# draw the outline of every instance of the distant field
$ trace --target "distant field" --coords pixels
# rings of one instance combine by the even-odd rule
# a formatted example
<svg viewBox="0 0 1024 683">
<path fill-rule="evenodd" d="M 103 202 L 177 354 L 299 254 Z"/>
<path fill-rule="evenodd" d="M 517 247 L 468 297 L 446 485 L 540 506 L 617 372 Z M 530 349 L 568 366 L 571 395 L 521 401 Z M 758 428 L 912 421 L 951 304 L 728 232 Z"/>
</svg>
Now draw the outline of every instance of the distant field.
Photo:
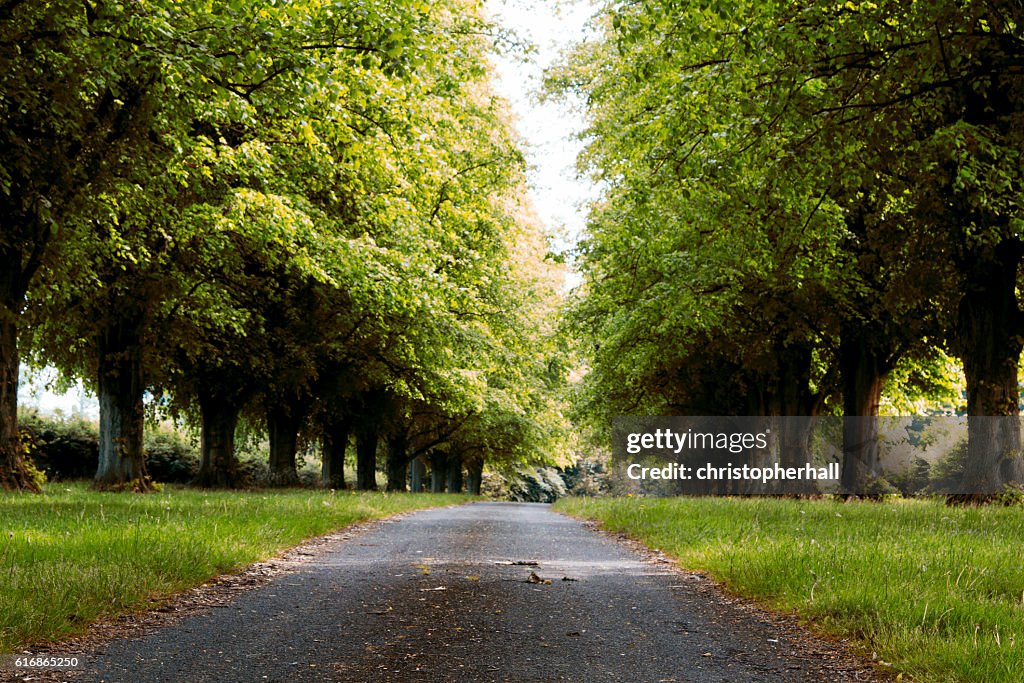
<svg viewBox="0 0 1024 683">
<path fill-rule="evenodd" d="M 173 593 L 197 585 L 214 576 L 270 557 L 308 537 L 326 533 L 353 523 L 413 509 L 445 505 L 471 499 L 464 495 L 337 493 L 309 490 L 238 492 L 209 492 L 169 488 L 160 494 L 97 494 L 81 484 L 48 484 L 43 495 L 0 493 L 0 652 L 9 652 L 20 645 L 55 639 L 78 632 L 97 618 L 147 608 Z"/>
<path fill-rule="evenodd" d="M 735 592 L 755 598 L 774 609 L 797 613 L 825 632 L 857 638 L 867 656 L 873 654 L 918 681 L 1008 683 L 1024 682 L 1024 507 L 949 508 L 936 501 L 909 500 L 886 503 L 851 503 L 770 499 L 690 498 L 652 499 L 623 498 L 605 499 L 567 498 L 555 504 L 558 511 L 599 520 L 606 529 L 627 534 L 677 558 L 682 567 L 709 572 Z"/>
</svg>

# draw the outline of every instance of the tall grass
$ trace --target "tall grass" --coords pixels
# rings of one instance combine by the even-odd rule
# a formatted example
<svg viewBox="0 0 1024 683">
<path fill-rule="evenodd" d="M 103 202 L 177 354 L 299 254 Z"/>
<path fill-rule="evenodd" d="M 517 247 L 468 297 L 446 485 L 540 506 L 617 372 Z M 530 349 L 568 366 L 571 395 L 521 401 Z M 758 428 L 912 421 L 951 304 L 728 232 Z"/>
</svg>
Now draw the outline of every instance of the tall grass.
<svg viewBox="0 0 1024 683">
<path fill-rule="evenodd" d="M 919 681 L 1017 683 L 1024 681 L 1024 507 L 949 508 L 936 501 L 906 500 L 880 504 L 766 499 L 697 498 L 647 499 L 570 499 L 560 500 L 555 509 L 599 520 L 606 529 L 628 534 L 677 558 L 685 568 L 707 571 L 737 593 L 759 599 L 775 609 L 795 612 L 826 632 L 854 637 L 862 647 Z"/>
<path fill-rule="evenodd" d="M 271 556 L 300 541 L 356 522 L 409 510 L 466 501 L 468 496 L 349 493 L 303 490 L 244 492 L 210 492 L 169 488 L 151 495 L 96 493 L 81 484 L 49 484 L 42 495 L 0 493 L 0 653 L 34 642 L 53 640 L 79 632 L 95 619 L 147 608 L 171 594 L 199 584 L 212 577 Z"/>
</svg>

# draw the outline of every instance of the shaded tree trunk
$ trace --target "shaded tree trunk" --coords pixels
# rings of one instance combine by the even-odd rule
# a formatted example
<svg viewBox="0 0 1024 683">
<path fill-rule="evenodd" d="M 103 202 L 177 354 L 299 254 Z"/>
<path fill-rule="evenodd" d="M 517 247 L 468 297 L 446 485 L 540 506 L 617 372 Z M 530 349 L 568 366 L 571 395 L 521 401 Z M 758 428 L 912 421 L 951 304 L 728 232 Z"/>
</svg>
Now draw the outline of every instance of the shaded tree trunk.
<svg viewBox="0 0 1024 683">
<path fill-rule="evenodd" d="M 335 417 L 333 418 L 325 418 L 322 427 L 321 444 L 322 466 L 321 477 L 322 485 L 327 488 L 340 490 L 346 488 L 344 466 L 350 431 L 350 419 Z"/>
<path fill-rule="evenodd" d="M 843 442 L 842 489 L 849 494 L 863 494 L 881 475 L 878 436 L 878 417 L 882 386 L 890 367 L 888 360 L 877 347 L 876 340 L 885 339 L 881 332 L 876 334 L 862 326 L 844 325 L 840 331 L 839 365 L 843 383 Z"/>
<path fill-rule="evenodd" d="M 771 458 L 784 467 L 802 467 L 813 459 L 810 447 L 810 439 L 816 422 L 812 419 L 785 419 L 794 417 L 811 418 L 819 414 L 821 407 L 821 394 L 811 391 L 811 378 L 813 363 L 812 348 L 806 344 L 787 344 L 780 340 L 776 345 L 777 369 L 764 404 L 768 416 L 782 418 L 775 422 L 779 425 L 777 437 L 771 440 L 772 446 L 776 446 L 778 455 Z M 806 483 L 797 481 L 783 482 L 779 490 L 785 493 L 806 493 Z"/>
<path fill-rule="evenodd" d="M 99 341 L 98 387 L 100 416 L 99 435 L 99 463 L 93 485 L 101 489 L 126 487 L 141 491 L 153 489 L 145 470 L 143 437 L 144 421 L 141 330 L 144 318 L 140 311 L 115 317 L 101 334 Z"/>
<path fill-rule="evenodd" d="M 0 241 L 0 489 L 39 492 L 40 488 L 30 473 L 20 437 L 17 413 L 18 401 L 17 396 L 20 366 L 20 354 L 18 344 L 18 322 L 24 307 L 28 286 L 41 264 L 43 255 L 52 236 L 50 224 L 26 213 L 25 195 L 18 188 L 29 184 L 22 178 L 22 183 L 14 182 L 13 190 L 0 194 L 0 231 L 5 236 Z M 55 188 L 50 187 L 46 191 L 54 200 Z"/>
<path fill-rule="evenodd" d="M 387 447 L 387 491 L 407 491 L 407 466 L 409 462 L 407 434 L 403 428 L 399 428 L 388 438 Z"/>
<path fill-rule="evenodd" d="M 463 488 L 463 479 L 462 456 L 459 454 L 452 454 L 449 458 L 447 464 L 447 489 L 448 493 L 461 493 Z"/>
<path fill-rule="evenodd" d="M 482 458 L 476 457 L 469 459 L 466 463 L 466 483 L 467 493 L 474 495 L 480 495 L 482 483 L 482 475 L 484 463 Z"/>
<path fill-rule="evenodd" d="M 1016 296 L 1017 276 L 1021 258 L 1021 246 L 1015 239 L 994 247 L 991 254 L 974 268 L 968 279 L 965 293 L 959 304 L 956 341 L 966 376 L 968 421 L 968 456 L 961 490 L 971 495 L 986 496 L 995 493 L 1007 482 L 1021 483 L 1018 373 L 1017 368 L 1021 353 L 1021 317 Z M 1001 420 L 983 416 L 1004 416 Z"/>
<path fill-rule="evenodd" d="M 447 453 L 436 451 L 431 453 L 429 459 L 431 470 L 431 493 L 444 493 L 445 489 L 447 474 L 448 458 Z"/>
<path fill-rule="evenodd" d="M 765 448 L 759 448 L 755 445 L 748 451 L 748 460 L 751 467 L 771 467 L 777 461 L 780 452 L 779 439 L 781 433 L 779 421 L 776 416 L 766 415 L 764 404 L 757 398 L 757 392 L 752 392 L 748 401 L 750 416 L 757 416 L 757 432 L 765 434 L 766 444 Z M 759 495 L 767 493 L 769 489 L 768 485 L 760 480 L 751 480 L 739 482 L 738 493 L 742 495 Z M 682 491 L 684 482 L 676 482 L 676 488 Z"/>
<path fill-rule="evenodd" d="M 356 437 L 357 465 L 357 476 L 356 489 L 365 491 L 377 490 L 376 473 L 376 458 L 378 441 L 379 437 L 377 427 L 373 426 L 365 426 L 358 431 Z"/>
<path fill-rule="evenodd" d="M 769 414 L 786 417 L 814 417 L 821 411 L 820 397 L 811 391 L 810 383 L 813 361 L 812 349 L 808 346 L 800 344 L 786 345 L 780 343 L 777 355 L 779 366 L 775 394 L 769 402 Z M 809 439 L 813 430 L 813 421 L 782 420 L 783 426 L 779 441 L 780 451 L 780 463 L 783 467 L 802 466 L 811 460 Z"/>
<path fill-rule="evenodd" d="M 299 482 L 296 459 L 297 454 L 298 434 L 305 416 L 305 411 L 299 401 L 289 402 L 271 400 L 267 408 L 266 415 L 269 439 L 270 453 L 269 458 L 270 484 L 276 486 L 288 486 L 295 485 Z"/>
<path fill-rule="evenodd" d="M 200 468 L 194 483 L 199 486 L 209 488 L 231 488 L 239 485 L 239 472 L 238 463 L 235 453 L 235 433 L 242 402 L 200 387 L 198 394 L 202 423 Z"/>
<path fill-rule="evenodd" d="M 422 493 L 424 484 L 423 482 L 426 474 L 426 468 L 421 458 L 416 457 L 410 462 L 410 490 L 414 493 Z"/>
<path fill-rule="evenodd" d="M 3 300 L 0 304 L 0 489 L 38 492 L 40 490 L 29 474 L 20 438 L 17 416 L 17 399 L 20 358 L 17 342 L 17 313 L 18 305 L 12 299 L 12 292 L 0 291 Z M 12 285 L 0 282 L 4 291 Z"/>
</svg>

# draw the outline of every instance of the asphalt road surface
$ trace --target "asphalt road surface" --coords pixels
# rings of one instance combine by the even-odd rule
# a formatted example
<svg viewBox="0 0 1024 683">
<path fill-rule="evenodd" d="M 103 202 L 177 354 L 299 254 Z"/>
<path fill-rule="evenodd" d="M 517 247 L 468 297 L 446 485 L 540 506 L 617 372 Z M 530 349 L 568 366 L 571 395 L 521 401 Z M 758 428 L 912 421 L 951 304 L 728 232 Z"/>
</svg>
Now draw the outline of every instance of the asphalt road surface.
<svg viewBox="0 0 1024 683">
<path fill-rule="evenodd" d="M 318 551 L 314 557 L 259 588 L 241 592 L 224 605 L 195 614 L 141 637 L 110 641 L 90 657 L 91 665 L 74 680 L 152 682 L 160 681 L 261 682 L 333 681 L 374 682 L 574 681 L 687 682 L 854 681 L 877 680 L 877 674 L 837 645 L 813 638 L 794 625 L 722 596 L 705 578 L 675 570 L 672 565 L 537 504 L 479 503 L 416 513 L 387 524 L 377 524 Z"/>
</svg>

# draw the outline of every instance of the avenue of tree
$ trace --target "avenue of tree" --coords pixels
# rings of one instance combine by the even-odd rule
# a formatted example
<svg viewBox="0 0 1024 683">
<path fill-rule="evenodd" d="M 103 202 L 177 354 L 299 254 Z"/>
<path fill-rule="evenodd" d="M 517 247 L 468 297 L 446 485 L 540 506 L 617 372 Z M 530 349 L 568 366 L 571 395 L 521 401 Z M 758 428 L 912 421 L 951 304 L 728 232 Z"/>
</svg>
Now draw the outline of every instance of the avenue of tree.
<svg viewBox="0 0 1024 683">
<path fill-rule="evenodd" d="M 966 412 L 972 416 L 1019 416 L 1018 370 L 1024 333 L 1020 302 L 1024 182 L 1024 13 L 1021 3 L 983 0 L 804 2 L 646 0 L 608 3 L 595 19 L 596 38 L 580 43 L 549 75 L 550 92 L 578 95 L 588 110 L 587 147 L 580 164 L 603 188 L 577 256 L 585 282 L 571 306 L 569 327 L 580 339 L 589 371 L 580 391 L 579 413 L 601 426 L 621 414 L 877 416 L 884 392 L 900 396 L 934 389 L 958 360 L 966 380 Z M 966 484 L 983 495 L 1024 480 L 1018 420 L 970 421 Z M 843 482 L 854 489 L 878 474 L 874 419 L 845 421 Z"/>
<path fill-rule="evenodd" d="M 768 2 L 749 0 L 612 0 L 594 17 L 595 32 L 549 72 L 549 91 L 581 97 L 589 116 L 581 165 L 602 189 L 575 257 L 583 278 L 557 332 L 559 270 L 523 197 L 523 158 L 503 102 L 490 91 L 488 51 L 505 40 L 473 0 L 150 2 L 0 0 L 0 485 L 34 490 L 16 424 L 18 371 L 24 361 L 85 380 L 100 400 L 100 488 L 147 489 L 141 440 L 147 407 L 186 418 L 201 428 L 201 486 L 234 486 L 239 480 L 233 440 L 240 420 L 264 430 L 273 481 L 294 484 L 299 447 L 319 444 L 325 486 L 344 486 L 345 450 L 354 445 L 358 488 L 374 488 L 380 458 L 392 490 L 421 489 L 429 465 L 433 488 L 478 489 L 484 461 L 518 463 L 551 457 L 567 434 L 559 399 L 575 351 L 586 369 L 574 393 L 576 419 L 605 432 L 614 414 L 667 414 L 786 416 L 830 414 L 861 418 L 845 421 L 843 479 L 849 490 L 863 490 L 880 476 L 876 420 L 883 403 L 946 393 L 962 379 L 969 416 L 1020 416 L 1019 368 L 1024 336 L 1021 292 L 1024 158 L 1024 8 L 999 0 Z M 984 495 L 1024 482 L 1019 420 L 970 420 L 964 487 Z M 808 433 L 785 433 L 780 441 L 807 450 Z"/>
<path fill-rule="evenodd" d="M 56 366 L 65 377 L 82 377 L 100 398 L 100 462 L 95 483 L 102 488 L 148 489 L 141 439 L 148 404 L 201 425 L 201 486 L 233 486 L 239 473 L 233 444 L 240 419 L 266 427 L 271 475 L 280 484 L 296 483 L 296 453 L 301 444 L 320 442 L 326 486 L 343 487 L 345 447 L 355 442 L 359 489 L 375 488 L 378 451 L 385 459 L 390 489 L 422 486 L 426 461 L 453 489 L 461 489 L 463 468 L 476 491 L 485 459 L 524 462 L 548 457 L 564 430 L 556 394 L 565 374 L 550 323 L 561 276 L 529 207 L 522 206 L 524 162 L 503 103 L 489 90 L 488 50 L 503 39 L 471 0 L 231 2 L 66 0 L 5 0 L 0 12 L 0 485 L 29 491 L 37 487 L 18 438 L 17 388 L 20 363 Z"/>
</svg>

